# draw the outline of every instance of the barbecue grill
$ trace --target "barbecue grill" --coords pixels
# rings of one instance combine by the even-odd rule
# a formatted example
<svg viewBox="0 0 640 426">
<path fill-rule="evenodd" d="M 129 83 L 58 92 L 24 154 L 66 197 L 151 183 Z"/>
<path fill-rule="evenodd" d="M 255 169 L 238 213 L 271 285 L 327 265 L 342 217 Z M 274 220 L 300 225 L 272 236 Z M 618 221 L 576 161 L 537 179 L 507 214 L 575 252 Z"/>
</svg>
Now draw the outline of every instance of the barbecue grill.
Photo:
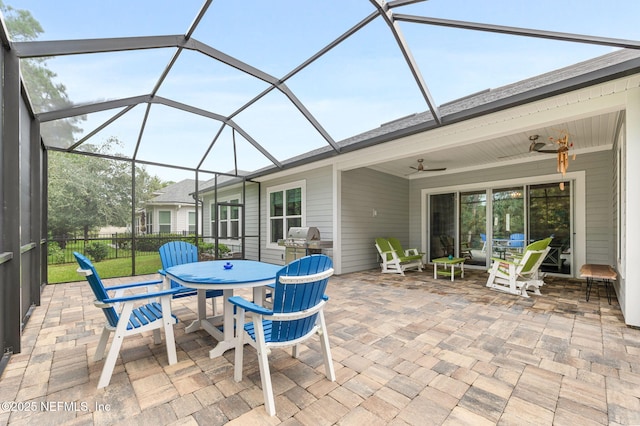
<svg viewBox="0 0 640 426">
<path fill-rule="evenodd" d="M 285 262 L 288 263 L 301 257 L 312 254 L 320 254 L 324 248 L 332 248 L 332 241 L 324 241 L 320 239 L 320 233 L 317 227 L 290 227 L 286 238 L 278 241 L 278 244 L 285 247 Z"/>
</svg>

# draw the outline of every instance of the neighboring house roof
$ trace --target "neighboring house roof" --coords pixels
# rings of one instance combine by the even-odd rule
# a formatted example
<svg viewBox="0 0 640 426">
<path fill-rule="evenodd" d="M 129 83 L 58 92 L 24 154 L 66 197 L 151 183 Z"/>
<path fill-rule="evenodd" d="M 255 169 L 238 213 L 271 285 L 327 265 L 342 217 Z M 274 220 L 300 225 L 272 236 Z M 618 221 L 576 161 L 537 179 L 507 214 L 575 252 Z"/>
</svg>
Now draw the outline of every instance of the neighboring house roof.
<svg viewBox="0 0 640 426">
<path fill-rule="evenodd" d="M 242 181 L 242 178 L 230 174 L 226 175 L 219 174 L 217 180 L 217 186 L 222 187 L 227 186 L 234 183 L 238 183 Z M 205 182 L 200 185 L 199 190 L 200 193 L 204 193 L 209 192 L 214 190 L 216 186 L 216 180 L 217 179 L 213 178 Z M 238 170 L 238 176 L 244 176 L 250 174 L 251 172 L 243 170 Z M 192 193 L 195 191 L 191 191 Z"/>
<path fill-rule="evenodd" d="M 179 182 L 167 186 L 158 191 L 161 194 L 149 200 L 146 204 L 195 204 L 195 201 L 191 194 L 194 192 L 196 180 L 192 179 L 186 179 Z M 202 181 L 200 185 L 205 184 Z"/>
</svg>

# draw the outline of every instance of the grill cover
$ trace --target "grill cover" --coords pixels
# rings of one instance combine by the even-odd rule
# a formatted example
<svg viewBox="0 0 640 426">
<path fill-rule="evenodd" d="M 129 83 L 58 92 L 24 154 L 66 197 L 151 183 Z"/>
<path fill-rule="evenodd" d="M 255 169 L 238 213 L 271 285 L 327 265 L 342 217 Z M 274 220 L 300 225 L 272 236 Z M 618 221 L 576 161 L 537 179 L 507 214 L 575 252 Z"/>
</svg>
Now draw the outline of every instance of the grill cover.
<svg viewBox="0 0 640 426">
<path fill-rule="evenodd" d="M 315 240 L 320 240 L 320 234 L 318 228 L 314 227 L 290 227 L 286 238 L 294 241 L 298 243 L 303 242 L 307 242 Z"/>
</svg>

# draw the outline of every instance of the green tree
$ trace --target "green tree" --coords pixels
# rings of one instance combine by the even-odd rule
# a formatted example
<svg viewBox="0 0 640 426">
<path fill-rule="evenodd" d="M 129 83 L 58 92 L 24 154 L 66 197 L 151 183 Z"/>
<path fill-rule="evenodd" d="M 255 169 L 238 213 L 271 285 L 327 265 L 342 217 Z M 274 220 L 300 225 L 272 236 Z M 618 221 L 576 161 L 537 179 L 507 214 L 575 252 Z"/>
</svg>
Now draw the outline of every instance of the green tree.
<svg viewBox="0 0 640 426">
<path fill-rule="evenodd" d="M 56 74 L 47 67 L 46 58 L 21 59 L 20 64 L 22 76 L 35 112 L 52 111 L 70 107 L 72 103 L 68 97 L 65 85 L 55 82 Z M 44 31 L 40 23 L 26 10 L 17 9 L 5 4 L 0 0 L 0 9 L 3 13 L 8 30 L 13 41 L 32 41 L 37 39 Z M 42 127 L 43 138 L 47 140 L 50 145 L 61 146 L 69 146 L 73 140 L 73 135 L 81 130 L 78 125 L 87 117 L 81 116 L 57 120 Z"/>
<path fill-rule="evenodd" d="M 65 236 L 72 232 L 82 230 L 86 239 L 92 229 L 106 225 L 123 226 L 130 223 L 131 201 L 131 169 L 129 163 L 90 155 L 81 155 L 52 151 L 49 157 L 49 175 L 48 200 L 49 232 L 54 236 Z M 118 141 L 113 137 L 101 148 L 85 144 L 84 149 L 89 153 L 111 155 Z"/>
<path fill-rule="evenodd" d="M 131 163 L 111 158 L 102 158 L 95 155 L 83 155 L 53 151 L 49 158 L 49 181 L 48 196 L 49 221 L 48 225 L 51 236 L 64 237 L 71 233 L 82 231 L 86 240 L 90 231 L 103 226 L 125 226 L 131 223 Z M 136 167 L 136 188 L 137 200 L 136 207 L 141 208 L 163 185 L 159 178 L 152 176 L 142 167 Z M 115 157 L 119 155 L 116 150 L 122 143 L 112 136 L 100 148 L 89 144 L 83 144 L 83 150 L 92 154 L 99 154 Z"/>
</svg>

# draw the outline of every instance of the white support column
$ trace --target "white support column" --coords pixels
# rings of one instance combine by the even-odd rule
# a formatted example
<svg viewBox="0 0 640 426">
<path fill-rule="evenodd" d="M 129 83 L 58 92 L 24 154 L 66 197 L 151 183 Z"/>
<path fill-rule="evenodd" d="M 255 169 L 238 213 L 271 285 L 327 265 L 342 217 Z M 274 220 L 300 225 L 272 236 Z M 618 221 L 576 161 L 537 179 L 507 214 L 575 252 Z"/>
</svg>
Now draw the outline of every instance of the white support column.
<svg viewBox="0 0 640 426">
<path fill-rule="evenodd" d="M 342 231 L 341 222 L 341 195 L 342 197 L 341 182 L 342 172 L 335 163 L 332 168 L 332 186 L 333 208 L 333 250 L 332 248 L 334 269 L 336 274 L 342 274 L 342 261 L 341 240 Z"/>
<path fill-rule="evenodd" d="M 622 254 L 625 258 L 626 271 L 622 274 L 624 278 L 622 282 L 624 296 L 621 302 L 626 324 L 634 326 L 640 326 L 640 307 L 637 303 L 640 299 L 640 270 L 634 260 L 640 257 L 640 208 L 640 198 L 637 194 L 637 186 L 640 181 L 640 167 L 636 167 L 640 162 L 640 88 L 635 88 L 628 91 L 626 118 L 626 196 L 621 207 L 625 210 L 626 220 L 626 243 Z"/>
</svg>

